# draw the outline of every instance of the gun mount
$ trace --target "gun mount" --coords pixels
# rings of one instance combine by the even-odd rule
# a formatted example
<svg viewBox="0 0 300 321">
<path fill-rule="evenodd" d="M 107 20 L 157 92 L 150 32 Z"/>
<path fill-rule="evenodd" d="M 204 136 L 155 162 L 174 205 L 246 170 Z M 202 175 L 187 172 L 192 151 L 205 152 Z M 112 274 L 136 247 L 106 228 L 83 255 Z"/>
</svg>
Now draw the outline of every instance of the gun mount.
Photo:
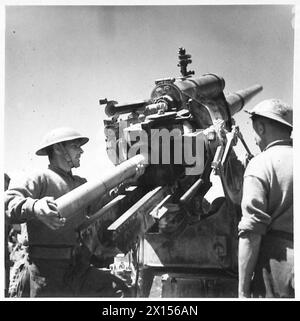
<svg viewBox="0 0 300 321">
<path fill-rule="evenodd" d="M 156 80 L 149 99 L 123 104 L 105 99 L 100 100 L 100 105 L 105 105 L 105 112 L 108 118 L 104 120 L 107 151 L 109 158 L 116 166 L 112 172 L 92 182 L 88 182 L 56 200 L 61 215 L 68 218 L 98 199 L 105 199 L 104 206 L 78 227 L 79 234 L 83 243 L 96 255 L 101 256 L 106 255 L 106 249 L 116 249 L 109 254 L 122 253 L 129 255 L 134 263 L 136 275 L 135 285 L 139 296 L 186 297 L 233 297 L 237 295 L 237 226 L 239 218 L 244 165 L 238 160 L 233 148 L 240 139 L 250 159 L 252 155 L 232 117 L 242 109 L 249 100 L 262 90 L 262 86 L 255 85 L 228 95 L 224 95 L 225 82 L 223 78 L 214 74 L 205 74 L 199 77 L 191 76 L 195 73 L 186 69 L 192 57 L 186 53 L 184 48 L 179 49 L 179 64 L 181 76 Z M 211 173 L 219 175 L 225 196 L 217 197 L 211 202 L 207 201 L 206 194 L 212 188 Z"/>
</svg>

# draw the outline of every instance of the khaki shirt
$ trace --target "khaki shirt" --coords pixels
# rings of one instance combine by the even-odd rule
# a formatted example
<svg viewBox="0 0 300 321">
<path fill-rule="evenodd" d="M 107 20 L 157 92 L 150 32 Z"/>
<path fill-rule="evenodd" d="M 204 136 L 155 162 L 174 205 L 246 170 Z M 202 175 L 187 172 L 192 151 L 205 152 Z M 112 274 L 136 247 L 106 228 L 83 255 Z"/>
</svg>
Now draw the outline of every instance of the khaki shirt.
<svg viewBox="0 0 300 321">
<path fill-rule="evenodd" d="M 80 177 L 66 172 L 59 168 L 50 165 L 45 171 L 35 172 L 30 178 L 19 178 L 15 180 L 12 179 L 9 188 L 5 193 L 5 203 L 6 213 L 12 223 L 27 223 L 28 241 L 30 245 L 75 245 L 77 236 L 75 230 L 76 226 L 85 218 L 85 212 L 79 213 L 70 219 L 63 228 L 54 231 L 34 217 L 33 206 L 36 200 L 48 196 L 53 197 L 56 199 L 77 187 L 86 182 L 86 179 Z"/>
<path fill-rule="evenodd" d="M 265 150 L 250 161 L 246 169 L 244 176 L 242 205 L 242 218 L 238 226 L 240 234 L 244 231 L 251 231 L 258 234 L 264 235 L 270 229 L 293 233 L 293 148 L 290 140 L 288 141 L 275 141 L 268 145 Z"/>
</svg>

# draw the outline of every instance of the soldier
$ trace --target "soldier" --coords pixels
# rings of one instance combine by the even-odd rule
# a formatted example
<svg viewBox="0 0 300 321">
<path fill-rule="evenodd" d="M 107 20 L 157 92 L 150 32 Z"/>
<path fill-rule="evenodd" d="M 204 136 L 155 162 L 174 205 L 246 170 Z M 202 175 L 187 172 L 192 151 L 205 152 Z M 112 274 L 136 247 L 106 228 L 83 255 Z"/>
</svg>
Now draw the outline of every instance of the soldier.
<svg viewBox="0 0 300 321">
<path fill-rule="evenodd" d="M 90 265 L 91 254 L 84 246 L 79 243 L 76 227 L 86 216 L 87 212 L 80 213 L 73 218 L 66 222 L 64 218 L 60 217 L 55 200 L 57 198 L 86 182 L 84 178 L 72 174 L 72 168 L 80 167 L 80 158 L 83 151 L 81 146 L 87 143 L 89 139 L 70 128 L 57 128 L 47 134 L 44 139 L 41 147 L 36 151 L 36 155 L 47 155 L 50 163 L 48 169 L 36 172 L 30 177 L 17 181 L 12 180 L 9 188 L 6 192 L 5 200 L 8 217 L 11 223 L 26 223 L 27 231 L 27 239 L 23 247 L 27 250 L 23 252 L 14 269 L 14 278 L 10 287 L 10 296 L 25 297 L 117 297 L 129 295 L 128 288 L 121 280 L 107 271 L 97 269 Z"/>
<path fill-rule="evenodd" d="M 242 218 L 239 224 L 239 297 L 294 297 L 293 226 L 293 165 L 291 133 L 293 128 L 292 121 L 292 108 L 281 100 L 275 99 L 269 99 L 261 102 L 250 111 L 256 142 L 262 152 L 250 161 L 244 175 L 242 206 Z"/>
<path fill-rule="evenodd" d="M 11 227 L 7 220 L 5 220 L 5 296 L 8 296 L 9 278 L 10 265 L 9 250 L 9 241 L 8 243 L 9 234 Z M 9 186 L 10 178 L 8 174 L 6 173 L 4 173 L 4 191 L 6 191 L 7 190 Z"/>
</svg>

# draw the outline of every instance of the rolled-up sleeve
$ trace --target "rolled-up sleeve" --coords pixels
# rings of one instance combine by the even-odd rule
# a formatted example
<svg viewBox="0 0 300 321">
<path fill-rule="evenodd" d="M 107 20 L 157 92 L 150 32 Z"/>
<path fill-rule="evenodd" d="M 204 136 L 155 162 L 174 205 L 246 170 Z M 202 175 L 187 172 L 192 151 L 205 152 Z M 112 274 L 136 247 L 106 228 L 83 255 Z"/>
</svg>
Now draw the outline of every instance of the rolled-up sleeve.
<svg viewBox="0 0 300 321">
<path fill-rule="evenodd" d="M 244 177 L 243 190 L 243 195 L 241 207 L 242 207 L 242 218 L 238 226 L 240 236 L 246 231 L 250 231 L 254 233 L 262 235 L 266 233 L 267 226 L 268 226 L 271 220 L 271 216 L 266 212 L 268 204 L 268 198 L 267 200 L 268 191 L 267 187 L 261 179 L 255 176 L 248 175 Z"/>
</svg>

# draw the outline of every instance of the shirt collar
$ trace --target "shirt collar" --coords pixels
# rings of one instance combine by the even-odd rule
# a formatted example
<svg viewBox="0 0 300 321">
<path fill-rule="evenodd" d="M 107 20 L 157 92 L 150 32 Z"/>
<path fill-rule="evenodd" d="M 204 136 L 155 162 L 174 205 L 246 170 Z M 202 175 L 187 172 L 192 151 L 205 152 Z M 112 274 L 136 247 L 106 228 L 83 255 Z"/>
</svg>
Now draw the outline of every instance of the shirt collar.
<svg viewBox="0 0 300 321">
<path fill-rule="evenodd" d="M 277 140 L 272 142 L 265 147 L 264 151 L 270 148 L 271 147 L 279 145 L 285 145 L 292 146 L 292 139 L 288 139 L 286 140 Z"/>
<path fill-rule="evenodd" d="M 74 177 L 73 176 L 71 169 L 69 172 L 67 172 L 59 167 L 51 164 L 50 165 L 49 163 L 48 168 L 51 170 L 62 176 L 70 177 Z"/>
</svg>

